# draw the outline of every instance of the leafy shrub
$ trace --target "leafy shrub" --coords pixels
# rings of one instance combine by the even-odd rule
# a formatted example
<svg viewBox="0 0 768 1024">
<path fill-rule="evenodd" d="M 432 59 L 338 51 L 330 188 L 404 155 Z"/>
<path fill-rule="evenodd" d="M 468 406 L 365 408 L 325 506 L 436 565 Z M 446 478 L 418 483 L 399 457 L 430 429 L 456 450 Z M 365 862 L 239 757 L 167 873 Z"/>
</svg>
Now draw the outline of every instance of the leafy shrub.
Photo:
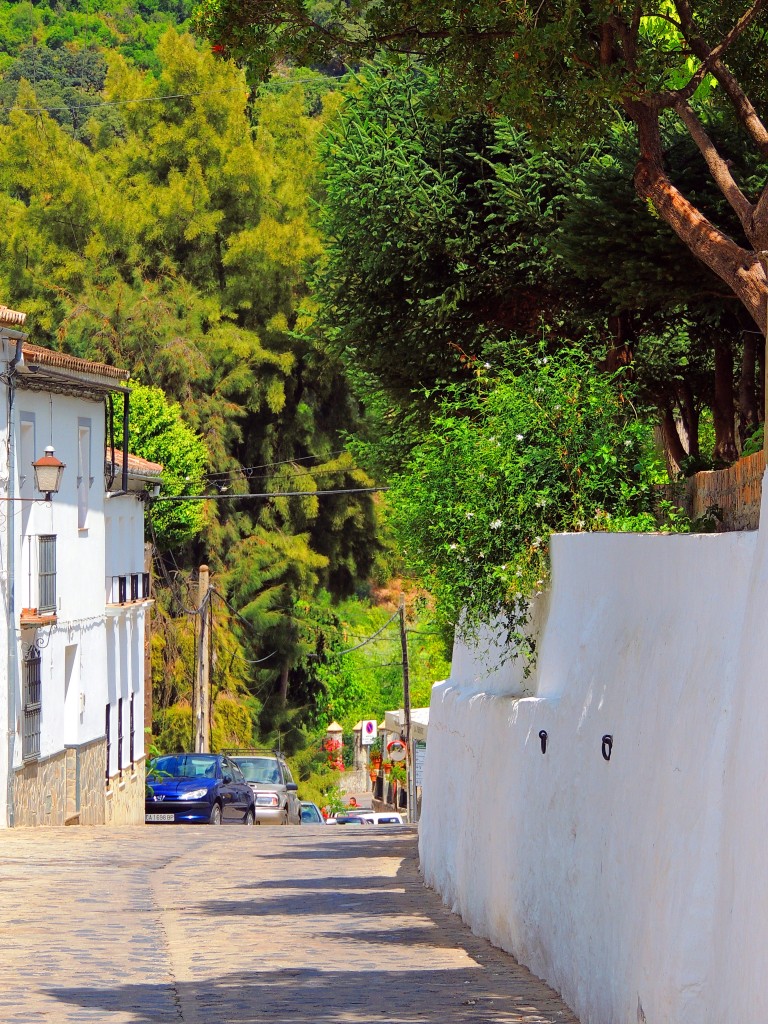
<svg viewBox="0 0 768 1024">
<path fill-rule="evenodd" d="M 651 428 L 636 416 L 627 381 L 620 375 L 598 375 L 579 352 L 562 352 L 553 357 L 541 352 L 522 358 L 519 371 L 489 375 L 487 365 L 472 386 L 453 386 L 444 391 L 439 413 L 390 492 L 391 521 L 411 567 L 457 620 L 463 615 L 463 631 L 470 633 L 481 623 L 504 614 L 513 632 L 520 633 L 527 616 L 528 599 L 546 585 L 549 572 L 549 536 L 554 532 L 614 529 L 614 523 L 634 522 L 634 528 L 657 529 L 653 511 L 653 485 L 659 478 Z"/>
</svg>

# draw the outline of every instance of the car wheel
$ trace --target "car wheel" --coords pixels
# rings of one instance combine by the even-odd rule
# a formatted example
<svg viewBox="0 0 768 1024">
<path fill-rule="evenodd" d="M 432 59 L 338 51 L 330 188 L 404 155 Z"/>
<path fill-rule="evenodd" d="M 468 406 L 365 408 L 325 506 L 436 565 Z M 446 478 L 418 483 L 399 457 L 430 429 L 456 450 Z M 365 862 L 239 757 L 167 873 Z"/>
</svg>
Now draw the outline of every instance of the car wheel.
<svg viewBox="0 0 768 1024">
<path fill-rule="evenodd" d="M 215 803 L 212 809 L 209 821 L 209 824 L 214 825 L 222 825 L 222 812 L 220 803 Z"/>
<path fill-rule="evenodd" d="M 247 826 L 253 826 L 255 821 L 255 817 L 253 809 L 249 809 L 246 814 L 243 823 Z"/>
</svg>

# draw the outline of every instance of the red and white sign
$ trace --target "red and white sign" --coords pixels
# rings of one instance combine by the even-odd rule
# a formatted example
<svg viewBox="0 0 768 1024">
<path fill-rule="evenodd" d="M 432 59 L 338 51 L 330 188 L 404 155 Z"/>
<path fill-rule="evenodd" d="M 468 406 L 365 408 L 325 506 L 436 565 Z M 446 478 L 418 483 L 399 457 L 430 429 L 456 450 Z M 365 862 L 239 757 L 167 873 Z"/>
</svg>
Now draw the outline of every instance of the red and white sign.
<svg viewBox="0 0 768 1024">
<path fill-rule="evenodd" d="M 404 741 L 400 739 L 394 739 L 387 744 L 387 751 L 390 761 L 397 762 L 404 761 L 406 758 L 406 745 Z"/>
<path fill-rule="evenodd" d="M 361 739 L 362 746 L 369 746 L 377 739 L 377 720 L 362 720 Z"/>
</svg>

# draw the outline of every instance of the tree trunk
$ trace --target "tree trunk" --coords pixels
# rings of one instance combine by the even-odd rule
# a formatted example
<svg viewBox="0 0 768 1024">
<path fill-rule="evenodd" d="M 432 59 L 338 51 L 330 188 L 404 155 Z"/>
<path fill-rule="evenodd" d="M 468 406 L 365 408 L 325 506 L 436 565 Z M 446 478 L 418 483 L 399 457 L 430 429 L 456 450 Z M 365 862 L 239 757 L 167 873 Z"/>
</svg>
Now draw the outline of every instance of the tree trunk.
<svg viewBox="0 0 768 1024">
<path fill-rule="evenodd" d="M 684 381 L 679 385 L 679 401 L 682 423 L 687 436 L 688 446 L 688 453 L 689 457 L 699 458 L 700 452 L 698 431 L 699 423 L 699 413 L 696 407 L 691 387 L 688 382 Z"/>
<path fill-rule="evenodd" d="M 617 315 L 608 317 L 608 327 L 611 334 L 606 353 L 605 368 L 607 372 L 612 373 L 621 368 L 630 365 L 632 361 L 632 338 L 625 322 L 626 318 L 622 313 Z"/>
<path fill-rule="evenodd" d="M 285 707 L 287 703 L 290 665 L 288 661 L 283 663 L 281 670 L 279 690 L 279 702 L 281 707 Z"/>
<path fill-rule="evenodd" d="M 757 336 L 754 331 L 746 330 L 742 332 L 742 360 L 739 389 L 738 409 L 739 427 L 739 437 L 742 448 L 747 438 L 757 426 L 759 422 L 758 390 L 755 377 L 757 361 Z"/>
<path fill-rule="evenodd" d="M 668 472 L 671 478 L 676 477 L 682 464 L 688 455 L 682 443 L 677 427 L 672 409 L 668 405 L 661 410 L 662 414 L 661 425 L 664 441 Z"/>
<path fill-rule="evenodd" d="M 641 157 L 636 167 L 634 178 L 635 189 L 641 198 L 650 201 L 655 209 L 692 253 L 722 279 L 740 300 L 764 334 L 766 329 L 766 303 L 768 299 L 768 284 L 763 266 L 755 253 L 740 246 L 711 223 L 671 182 L 664 168 L 658 111 L 638 102 L 628 101 L 625 105 L 626 112 L 637 125 Z"/>
<path fill-rule="evenodd" d="M 715 445 L 713 453 L 714 464 L 730 465 L 738 459 L 738 452 L 735 439 L 735 418 L 733 376 L 733 354 L 729 343 L 720 336 L 716 336 L 714 344 L 715 362 L 715 377 L 714 398 L 712 409 L 715 434 Z"/>
</svg>

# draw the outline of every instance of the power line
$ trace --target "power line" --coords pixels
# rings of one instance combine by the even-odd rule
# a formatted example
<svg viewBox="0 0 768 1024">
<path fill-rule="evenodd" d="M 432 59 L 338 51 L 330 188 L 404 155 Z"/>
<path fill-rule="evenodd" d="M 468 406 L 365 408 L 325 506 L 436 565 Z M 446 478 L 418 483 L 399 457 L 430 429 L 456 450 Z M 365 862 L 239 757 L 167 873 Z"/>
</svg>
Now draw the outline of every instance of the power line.
<svg viewBox="0 0 768 1024">
<path fill-rule="evenodd" d="M 35 112 L 43 110 L 47 112 L 62 111 L 67 111 L 71 114 L 75 110 L 89 110 L 107 106 L 118 106 L 139 103 L 149 103 L 166 102 L 182 99 L 206 96 L 228 95 L 239 93 L 247 100 L 251 94 L 247 87 L 240 86 L 236 88 L 215 90 L 203 90 L 196 92 L 165 94 L 158 96 L 127 98 L 57 105 L 39 104 L 32 106 L 23 106 L 15 103 L 7 107 L 0 102 L 0 109 L 9 112 L 16 110 L 24 112 Z M 307 78 L 285 79 L 278 78 L 259 85 L 258 90 L 265 88 L 273 81 L 286 84 L 290 86 L 301 84 L 317 84 L 319 79 Z"/>
<path fill-rule="evenodd" d="M 36 112 L 42 110 L 48 112 L 59 111 L 88 110 L 108 106 L 116 106 L 137 103 L 167 102 L 173 100 L 206 96 L 240 93 L 247 97 L 250 93 L 242 87 L 223 90 L 205 90 L 197 92 L 166 94 L 160 96 L 129 98 L 57 105 L 38 104 L 34 106 L 24 106 L 13 104 L 7 107 L 0 103 L 0 108 L 9 112 L 15 110 L 26 112 Z"/>
<path fill-rule="evenodd" d="M 341 656 L 350 653 L 359 649 L 376 639 L 391 623 L 400 613 L 399 608 L 378 630 L 369 637 L 353 647 L 340 651 L 329 651 L 327 655 L 332 656 Z M 318 657 L 320 656 L 311 654 L 307 657 Z"/>
<path fill-rule="evenodd" d="M 332 489 L 328 490 L 284 491 L 238 494 L 196 495 L 162 496 L 152 497 L 148 500 L 153 504 L 160 502 L 202 501 L 212 500 L 217 501 L 259 499 L 271 499 L 281 497 L 317 497 L 333 495 L 381 492 L 390 490 L 389 486 L 372 486 L 374 487 Z"/>
<path fill-rule="evenodd" d="M 330 452 L 326 455 L 309 455 L 304 457 L 300 457 L 248 467 L 242 467 L 227 471 L 213 472 L 205 474 L 206 479 L 210 479 L 225 476 L 249 475 L 254 471 L 262 469 L 271 469 L 276 467 L 314 460 L 325 460 L 344 453 L 346 449 L 341 449 Z"/>
</svg>

